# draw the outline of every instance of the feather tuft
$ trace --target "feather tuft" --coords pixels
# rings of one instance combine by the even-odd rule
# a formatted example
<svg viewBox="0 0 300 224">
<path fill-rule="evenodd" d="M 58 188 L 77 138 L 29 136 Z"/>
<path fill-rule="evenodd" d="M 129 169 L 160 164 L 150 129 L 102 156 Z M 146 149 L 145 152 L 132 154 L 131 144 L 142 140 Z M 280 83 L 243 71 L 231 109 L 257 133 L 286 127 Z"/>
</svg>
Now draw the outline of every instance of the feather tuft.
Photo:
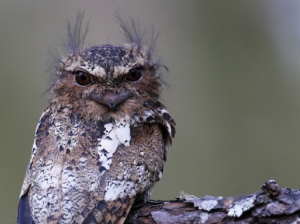
<svg viewBox="0 0 300 224">
<path fill-rule="evenodd" d="M 130 17 L 126 19 L 123 19 L 118 12 L 115 12 L 114 15 L 115 18 L 117 23 L 119 24 L 123 31 L 127 42 L 130 44 L 134 44 L 135 45 L 140 49 L 146 47 L 147 47 L 147 56 L 150 61 L 152 56 L 152 55 L 155 49 L 158 37 L 158 34 L 155 32 L 154 25 L 152 27 L 150 33 L 149 38 L 147 38 L 147 34 L 148 34 L 145 29 L 143 30 L 141 29 L 139 21 L 134 19 Z"/>
<path fill-rule="evenodd" d="M 84 50 L 85 41 L 89 28 L 89 21 L 85 24 L 83 26 L 83 20 L 85 12 L 81 12 L 80 9 L 77 13 L 77 18 L 76 16 L 75 24 L 71 24 L 69 20 L 67 26 L 68 30 L 67 39 L 66 43 L 64 44 L 67 49 L 68 53 L 71 54 L 79 53 Z"/>
</svg>

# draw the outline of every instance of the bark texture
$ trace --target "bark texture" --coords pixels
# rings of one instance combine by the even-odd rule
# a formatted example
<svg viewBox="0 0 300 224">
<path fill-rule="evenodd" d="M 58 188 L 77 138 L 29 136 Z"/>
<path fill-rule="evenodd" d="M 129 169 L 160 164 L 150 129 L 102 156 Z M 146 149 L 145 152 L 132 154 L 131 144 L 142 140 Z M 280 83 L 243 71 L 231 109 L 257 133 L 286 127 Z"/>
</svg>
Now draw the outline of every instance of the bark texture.
<svg viewBox="0 0 300 224">
<path fill-rule="evenodd" d="M 284 224 L 291 223 L 296 224 L 300 223 L 300 193 L 299 189 L 280 188 L 278 184 L 273 180 L 269 180 L 264 184 L 258 192 L 250 195 L 230 197 L 220 197 L 206 196 L 201 198 L 191 195 L 183 195 L 172 201 L 149 201 L 145 206 L 131 211 L 125 223 L 128 224 L 140 224 L 145 223 L 149 224 L 190 223 L 209 224 L 216 223 L 239 224 L 254 223 L 273 224 L 277 223 Z"/>
</svg>

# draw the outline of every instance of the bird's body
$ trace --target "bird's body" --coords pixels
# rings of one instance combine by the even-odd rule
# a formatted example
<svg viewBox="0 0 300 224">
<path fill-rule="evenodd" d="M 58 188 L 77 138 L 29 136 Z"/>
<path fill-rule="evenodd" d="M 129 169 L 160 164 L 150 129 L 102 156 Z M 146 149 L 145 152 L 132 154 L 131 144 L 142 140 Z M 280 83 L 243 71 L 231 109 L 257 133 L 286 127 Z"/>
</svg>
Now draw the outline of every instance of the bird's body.
<svg viewBox="0 0 300 224">
<path fill-rule="evenodd" d="M 154 185 L 161 177 L 168 148 L 175 131 L 175 123 L 163 106 L 158 100 L 161 83 L 156 64 L 151 61 L 150 51 L 134 41 L 134 37 L 138 37 L 137 33 L 133 35 L 123 21 L 119 20 L 124 31 L 131 35 L 129 39 L 129 44 L 123 46 L 103 45 L 86 48 L 78 46 L 71 51 L 68 57 L 61 59 L 57 71 L 58 77 L 52 88 L 52 95 L 49 106 L 44 112 L 38 124 L 31 156 L 21 193 L 18 216 L 18 224 L 47 224 L 123 223 L 133 203 L 148 200 Z M 80 28 L 81 24 L 74 26 Z M 82 22 L 80 14 L 78 18 Z"/>
</svg>

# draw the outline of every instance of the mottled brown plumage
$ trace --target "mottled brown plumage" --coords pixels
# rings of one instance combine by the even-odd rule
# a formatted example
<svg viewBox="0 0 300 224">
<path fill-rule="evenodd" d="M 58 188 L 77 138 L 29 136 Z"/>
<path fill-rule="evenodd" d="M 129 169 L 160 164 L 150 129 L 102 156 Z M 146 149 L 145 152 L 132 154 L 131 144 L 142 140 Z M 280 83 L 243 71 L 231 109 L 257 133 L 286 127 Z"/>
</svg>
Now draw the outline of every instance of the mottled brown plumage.
<svg viewBox="0 0 300 224">
<path fill-rule="evenodd" d="M 175 132 L 175 123 L 162 104 L 158 101 L 161 89 L 161 79 L 158 71 L 159 65 L 153 61 L 152 54 L 155 40 L 148 49 L 143 38 L 143 34 L 136 23 L 127 24 L 117 15 L 117 20 L 126 34 L 128 42 L 122 46 L 102 45 L 85 48 L 83 41 L 87 31 L 81 32 L 82 14 L 79 13 L 74 27 L 69 26 L 68 56 L 59 60 L 57 72 L 57 79 L 52 87 L 50 104 L 43 114 L 38 124 L 31 156 L 20 197 L 18 224 L 31 223 L 58 223 L 62 224 L 89 223 L 123 223 L 133 203 L 145 202 L 150 196 L 153 186 L 161 177 L 168 149 Z"/>
</svg>

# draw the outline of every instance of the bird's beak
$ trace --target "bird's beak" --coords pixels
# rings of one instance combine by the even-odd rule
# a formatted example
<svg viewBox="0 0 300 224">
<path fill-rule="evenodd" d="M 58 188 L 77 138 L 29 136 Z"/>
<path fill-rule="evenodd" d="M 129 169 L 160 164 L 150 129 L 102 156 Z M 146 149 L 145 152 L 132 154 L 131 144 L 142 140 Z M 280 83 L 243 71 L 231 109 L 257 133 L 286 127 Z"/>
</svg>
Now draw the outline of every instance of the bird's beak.
<svg viewBox="0 0 300 224">
<path fill-rule="evenodd" d="M 107 107 L 112 110 L 115 110 L 129 98 L 133 96 L 133 93 L 129 90 L 125 90 L 122 92 L 117 93 L 110 91 L 105 93 L 95 94 L 91 94 L 90 99 L 102 105 Z"/>
</svg>

